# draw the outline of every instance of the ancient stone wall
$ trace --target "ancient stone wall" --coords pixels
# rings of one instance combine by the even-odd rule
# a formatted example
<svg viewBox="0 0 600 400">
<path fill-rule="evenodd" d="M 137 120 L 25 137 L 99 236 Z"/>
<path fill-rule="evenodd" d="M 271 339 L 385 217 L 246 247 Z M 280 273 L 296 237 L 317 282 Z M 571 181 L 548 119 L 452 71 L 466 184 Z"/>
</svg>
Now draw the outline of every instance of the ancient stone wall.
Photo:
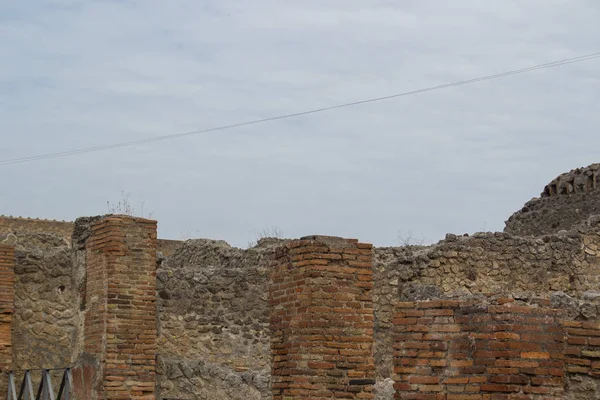
<svg viewBox="0 0 600 400">
<path fill-rule="evenodd" d="M 484 233 L 467 236 L 448 235 L 446 239 L 430 247 L 416 250 L 409 254 L 404 253 L 395 259 L 388 259 L 387 264 L 399 270 L 400 292 L 408 297 L 421 296 L 434 296 L 439 293 L 456 295 L 516 293 L 517 292 L 542 294 L 548 294 L 554 291 L 563 291 L 571 295 L 581 296 L 584 292 L 598 289 L 600 282 L 600 262 L 598 251 L 600 243 L 600 217 L 591 219 L 577 229 L 564 234 L 548 235 L 536 238 L 517 237 L 504 233 Z"/>
<path fill-rule="evenodd" d="M 182 244 L 183 242 L 178 240 L 158 239 L 157 242 L 157 251 L 161 253 L 163 257 L 171 257 L 174 253 L 178 246 Z"/>
<path fill-rule="evenodd" d="M 15 246 L 15 310 L 12 329 L 13 339 L 13 367 L 17 369 L 69 367 L 74 362 L 73 345 L 78 339 L 79 317 L 77 288 L 72 275 L 72 261 L 70 248 L 61 237 L 52 234 L 36 233 L 17 233 L 10 237 Z"/>
<path fill-rule="evenodd" d="M 377 372 L 376 392 L 380 392 L 383 400 L 393 382 L 391 378 L 393 346 L 395 339 L 392 322 L 395 311 L 394 305 L 397 300 L 416 301 L 435 299 L 445 296 L 469 296 L 477 294 L 513 296 L 521 300 L 530 300 L 536 298 L 549 299 L 554 292 L 559 291 L 580 299 L 599 289 L 600 262 L 596 254 L 600 237 L 600 227 L 596 218 L 592 218 L 576 230 L 565 234 L 549 235 L 537 238 L 522 238 L 503 233 L 490 233 L 467 236 L 448 235 L 446 239 L 433 246 L 423 247 L 415 246 L 392 248 L 374 248 L 374 258 L 375 356 Z M 595 305 L 585 302 L 581 312 L 589 318 L 595 318 L 598 312 Z M 577 302 L 572 298 L 568 303 Z"/>
<path fill-rule="evenodd" d="M 562 230 L 569 230 L 593 215 L 600 214 L 600 180 L 599 176 L 600 164 L 593 164 L 585 168 L 579 168 L 559 176 L 546 186 L 540 197 L 532 199 L 525 204 L 522 209 L 514 213 L 506 222 L 505 232 L 515 235 L 524 236 L 537 236 L 556 233 Z"/>
<path fill-rule="evenodd" d="M 208 240 L 190 240 L 180 245 L 171 257 L 162 261 L 157 271 L 158 283 L 159 335 L 159 393 L 164 398 L 259 399 L 270 399 L 270 365 L 268 316 L 269 312 L 267 295 L 268 291 L 270 244 L 264 242 L 256 247 L 246 250 L 234 248 L 224 242 Z"/>
<path fill-rule="evenodd" d="M 67 243 L 71 243 L 71 241 L 76 222 L 66 221 L 49 220 L 36 218 L 25 218 L 0 215 L 0 235 L 5 235 L 11 233 L 38 233 L 51 234 L 60 237 Z M 158 246 L 157 250 L 167 257 L 172 255 L 175 249 L 182 241 L 177 240 L 163 239 L 157 239 Z M 83 217 L 87 220 L 97 220 L 100 216 L 95 217 Z M 74 234 L 79 237 L 78 232 Z"/>
<path fill-rule="evenodd" d="M 36 233 L 53 234 L 63 239 L 66 243 L 70 243 L 74 225 L 73 222 L 40 219 L 34 218 L 25 218 L 0 215 L 0 234 L 15 233 Z"/>
<path fill-rule="evenodd" d="M 157 240 L 154 222 L 123 216 L 79 218 L 75 223 L 0 217 L 0 243 L 14 249 L 14 313 L 8 318 L 0 303 L 0 352 L 10 350 L 13 365 L 18 368 L 75 366 L 77 398 L 89 398 L 90 391 L 142 398 L 264 400 L 279 397 L 406 399 L 533 399 L 537 396 L 586 400 L 600 393 L 600 263 L 600 223 L 598 165 L 561 175 L 521 211 L 512 216 L 505 232 L 447 237 L 435 245 L 376 248 L 337 238 L 312 237 L 297 241 L 261 240 L 256 247 L 242 251 L 219 241 L 195 240 L 185 242 Z M 10 348 L 6 343 L 6 323 L 10 319 Z M 475 295 L 483 304 L 465 303 Z M 560 309 L 560 319 L 551 309 Z"/>
</svg>

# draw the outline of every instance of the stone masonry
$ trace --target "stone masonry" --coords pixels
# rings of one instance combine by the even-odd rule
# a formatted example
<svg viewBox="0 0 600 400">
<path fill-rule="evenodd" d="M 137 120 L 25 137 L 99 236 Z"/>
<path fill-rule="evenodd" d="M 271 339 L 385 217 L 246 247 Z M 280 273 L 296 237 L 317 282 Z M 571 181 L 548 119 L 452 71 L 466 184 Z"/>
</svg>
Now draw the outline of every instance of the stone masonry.
<svg viewBox="0 0 600 400">
<path fill-rule="evenodd" d="M 0 216 L 0 369 L 73 367 L 75 400 L 135 399 L 232 400 L 348 399 L 481 400 L 600 399 L 600 191 L 597 186 L 600 164 L 562 174 L 545 188 L 543 193 L 510 218 L 504 232 L 449 236 L 434 245 L 378 248 L 352 240 L 316 235 L 296 240 L 265 239 L 250 249 L 239 249 L 214 240 L 161 241 L 156 238 L 156 222 L 128 216 L 112 215 L 80 218 L 67 229 L 67 223 Z M 6 375 L 0 375 L 0 400 L 4 400 Z"/>
<path fill-rule="evenodd" d="M 373 399 L 373 385 L 375 381 L 375 369 L 373 356 L 372 245 L 339 238 L 313 236 L 289 243 L 278 250 L 271 278 L 270 294 L 273 367 L 272 365 L 272 391 L 274 400 L 309 399 L 316 400 L 334 398 L 359 399 Z"/>
<path fill-rule="evenodd" d="M 562 230 L 569 230 L 591 216 L 600 214 L 600 164 L 593 164 L 587 167 L 575 169 L 556 178 L 545 187 L 540 197 L 531 199 L 518 211 L 513 214 L 506 222 L 505 232 L 520 236 L 537 236 L 556 233 Z"/>
<path fill-rule="evenodd" d="M 222 241 L 197 239 L 187 241 L 179 246 L 171 257 L 159 260 L 157 275 L 158 326 L 159 354 L 157 358 L 158 394 L 164 398 L 201 398 L 257 400 L 271 399 L 270 384 L 271 371 L 268 293 L 271 249 L 279 244 L 261 241 L 257 246 L 247 250 L 235 248 Z"/>
<path fill-rule="evenodd" d="M 63 239 L 66 243 L 70 242 L 72 232 L 74 225 L 72 222 L 31 218 L 16 217 L 0 215 L 0 233 L 15 233 L 20 232 L 37 233 L 52 234 Z"/>
</svg>

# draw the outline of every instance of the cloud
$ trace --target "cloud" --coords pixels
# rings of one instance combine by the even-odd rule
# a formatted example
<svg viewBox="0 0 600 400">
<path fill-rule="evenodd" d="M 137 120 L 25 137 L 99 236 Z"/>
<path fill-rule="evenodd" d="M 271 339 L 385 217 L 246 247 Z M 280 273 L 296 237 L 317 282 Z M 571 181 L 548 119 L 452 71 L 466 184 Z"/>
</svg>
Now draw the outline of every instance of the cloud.
<svg viewBox="0 0 600 400">
<path fill-rule="evenodd" d="M 4 50 L 0 79 L 0 160 L 189 131 L 402 92 L 598 51 L 600 5 L 591 0 L 551 0 L 487 2 L 463 0 L 453 2 L 328 0 L 184 1 L 56 1 L 10 2 L 0 5 L 0 44 Z M 105 204 L 127 190 L 153 210 L 163 237 L 180 237 L 182 232 L 193 232 L 243 245 L 254 239 L 251 235 L 267 226 L 279 226 L 287 237 L 318 233 L 356 237 L 382 245 L 395 243 L 399 229 L 437 241 L 447 232 L 473 232 L 484 228 L 502 230 L 504 220 L 560 172 L 597 161 L 599 117 L 596 113 L 600 86 L 597 60 L 502 79 L 329 112 L 129 148 L 1 167 L 5 190 L 0 197 L 0 209 L 6 213 L 66 219 L 105 212 Z"/>
</svg>

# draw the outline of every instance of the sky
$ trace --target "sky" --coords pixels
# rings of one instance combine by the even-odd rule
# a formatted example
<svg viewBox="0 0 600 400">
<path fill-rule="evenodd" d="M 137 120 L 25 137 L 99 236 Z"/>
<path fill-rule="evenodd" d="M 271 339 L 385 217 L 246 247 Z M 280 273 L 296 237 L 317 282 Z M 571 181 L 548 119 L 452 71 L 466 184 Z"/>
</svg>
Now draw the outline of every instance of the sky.
<svg viewBox="0 0 600 400">
<path fill-rule="evenodd" d="M 383 96 L 517 69 L 600 51 L 600 3 L 596 0 L 452 0 L 302 0 L 32 0 L 0 2 L 0 161 L 197 130 Z M 411 236 L 415 242 L 433 243 L 446 235 L 503 230 L 505 220 L 560 173 L 600 161 L 600 59 L 499 79 L 299 117 L 134 146 L 72 156 L 0 166 L 0 214 L 72 220 L 79 216 L 105 214 L 127 194 L 136 215 L 159 220 L 159 237 L 172 239 L 213 238 L 244 248 L 266 230 L 278 229 L 285 238 L 321 234 L 355 238 L 380 246 L 395 245 Z"/>
</svg>

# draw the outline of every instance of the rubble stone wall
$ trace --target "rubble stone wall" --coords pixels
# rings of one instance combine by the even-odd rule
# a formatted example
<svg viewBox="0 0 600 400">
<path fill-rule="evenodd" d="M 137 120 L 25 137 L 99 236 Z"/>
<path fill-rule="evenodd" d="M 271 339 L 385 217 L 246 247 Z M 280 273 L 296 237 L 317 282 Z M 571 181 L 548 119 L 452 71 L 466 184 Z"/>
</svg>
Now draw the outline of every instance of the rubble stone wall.
<svg viewBox="0 0 600 400">
<path fill-rule="evenodd" d="M 556 178 L 546 186 L 540 196 L 529 201 L 518 211 L 513 214 L 506 222 L 505 232 L 515 235 L 524 236 L 537 236 L 556 233 L 562 230 L 570 230 L 593 215 L 600 214 L 600 164 L 593 164 L 587 167 L 575 169 Z"/>
<path fill-rule="evenodd" d="M 0 234 L 15 233 L 36 233 L 53 234 L 63 239 L 66 243 L 70 243 L 72 233 L 74 226 L 74 222 L 64 221 L 48 220 L 44 219 L 16 217 L 0 215 Z"/>
<path fill-rule="evenodd" d="M 270 245 L 264 245 L 245 250 L 234 248 L 224 242 L 208 240 L 189 240 L 179 246 L 171 257 L 161 261 L 157 273 L 159 341 L 158 385 L 160 394 L 165 398 L 262 399 L 270 399 L 270 344 L 268 292 Z"/>
<path fill-rule="evenodd" d="M 73 344 L 78 341 L 80 322 L 78 293 L 73 274 L 71 249 L 59 235 L 40 233 L 17 233 L 13 238 L 15 246 L 15 311 L 12 328 L 13 342 L 13 368 L 19 369 L 40 368 L 58 368 L 71 366 L 74 361 Z"/>
</svg>

